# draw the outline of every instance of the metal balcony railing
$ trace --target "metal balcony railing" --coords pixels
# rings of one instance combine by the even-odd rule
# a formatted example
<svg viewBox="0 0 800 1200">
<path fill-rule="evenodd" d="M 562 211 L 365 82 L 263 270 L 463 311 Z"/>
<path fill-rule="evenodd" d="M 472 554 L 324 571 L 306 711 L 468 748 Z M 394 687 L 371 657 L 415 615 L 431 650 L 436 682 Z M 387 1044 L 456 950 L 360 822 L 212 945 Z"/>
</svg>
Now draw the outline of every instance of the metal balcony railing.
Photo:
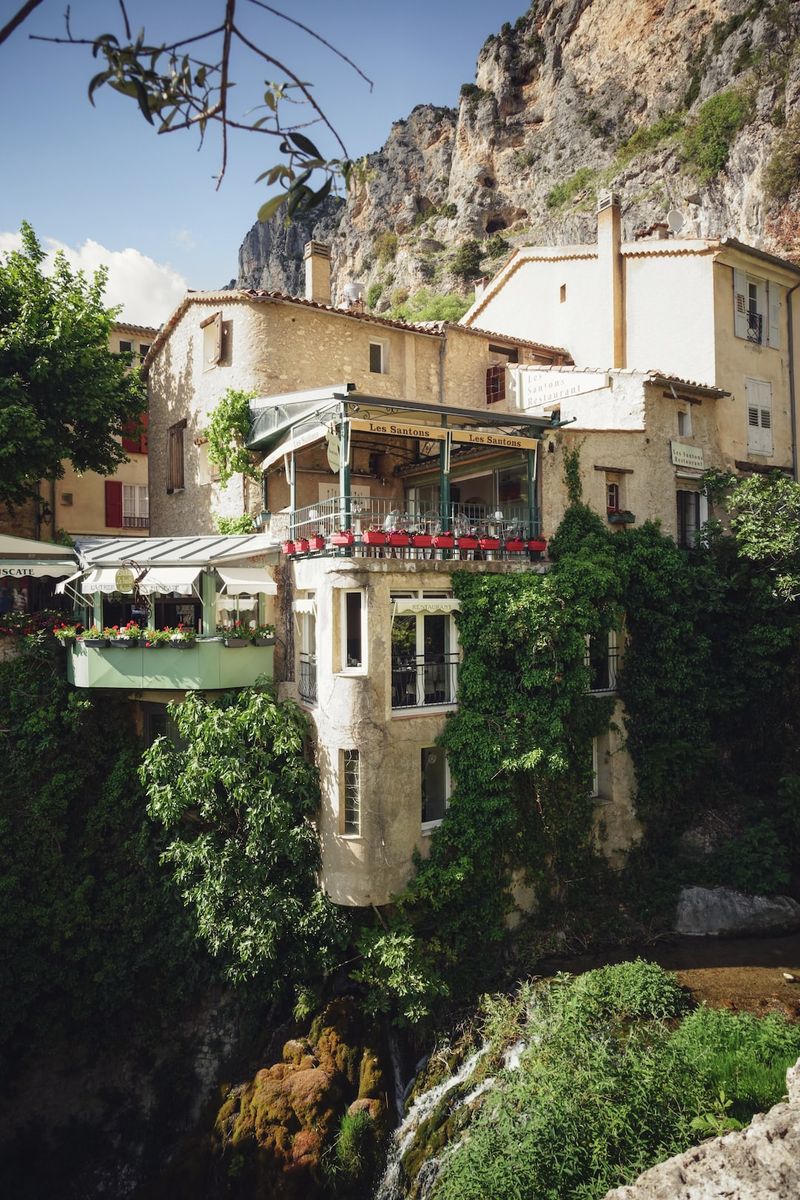
<svg viewBox="0 0 800 1200">
<path fill-rule="evenodd" d="M 122 527 L 139 528 L 148 528 L 149 524 L 149 516 L 129 516 L 123 515 L 122 522 Z"/>
<path fill-rule="evenodd" d="M 459 659 L 457 654 L 448 654 L 426 659 L 422 656 L 392 659 L 392 709 L 456 704 Z"/>
<path fill-rule="evenodd" d="M 301 652 L 300 656 L 298 686 L 298 692 L 301 699 L 309 704 L 315 704 L 317 700 L 317 664 L 315 655 Z"/>
<path fill-rule="evenodd" d="M 749 341 L 759 344 L 763 344 L 763 315 L 756 312 L 748 311 L 747 316 L 747 337 Z"/>
<path fill-rule="evenodd" d="M 617 684 L 618 649 L 616 645 L 603 646 L 605 653 L 601 654 L 595 651 L 594 647 L 587 649 L 584 662 L 589 674 L 589 693 L 612 692 L 616 690 Z"/>
<path fill-rule="evenodd" d="M 449 504 L 446 522 L 438 508 L 403 507 L 396 498 L 351 496 L 343 499 L 338 497 L 298 509 L 290 519 L 289 537 L 294 541 L 316 535 L 326 538 L 349 525 L 357 539 L 367 531 L 419 533 L 433 535 L 448 531 L 459 537 L 533 538 L 539 535 L 538 518 L 531 523 L 527 506 L 502 503 L 496 510 L 483 505 Z"/>
</svg>

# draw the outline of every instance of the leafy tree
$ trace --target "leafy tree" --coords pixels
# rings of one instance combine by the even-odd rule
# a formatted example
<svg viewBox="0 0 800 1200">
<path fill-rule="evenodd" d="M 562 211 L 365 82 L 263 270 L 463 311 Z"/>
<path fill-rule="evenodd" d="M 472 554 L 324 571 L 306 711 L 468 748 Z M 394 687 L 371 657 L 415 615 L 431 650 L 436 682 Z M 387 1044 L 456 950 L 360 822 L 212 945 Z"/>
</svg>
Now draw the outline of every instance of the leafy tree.
<svg viewBox="0 0 800 1200">
<path fill-rule="evenodd" d="M 144 386 L 137 372 L 131 372 L 125 359 L 110 352 L 109 335 L 117 311 L 103 306 L 106 273 L 101 268 L 90 281 L 81 273 L 73 273 L 62 254 L 57 254 L 52 276 L 43 273 L 44 252 L 29 224 L 22 224 L 22 250 L 11 252 L 0 265 L 0 501 L 13 506 L 36 494 L 38 480 L 61 478 L 66 459 L 78 470 L 110 474 L 127 458 L 118 438 L 127 422 L 135 421 L 146 406 Z"/>
<path fill-rule="evenodd" d="M 756 475 L 736 482 L 728 496 L 728 508 L 733 511 L 732 528 L 737 540 L 740 555 L 766 568 L 773 577 L 776 592 L 787 599 L 794 599 L 800 591 L 800 486 L 781 472 L 775 472 L 768 475 Z"/>
<path fill-rule="evenodd" d="M 482 257 L 481 247 L 477 241 L 469 240 L 460 244 L 455 253 L 452 262 L 452 269 L 455 274 L 465 279 L 474 278 L 480 274 Z"/>
<path fill-rule="evenodd" d="M 434 295 L 427 289 L 421 289 L 406 299 L 391 311 L 391 316 L 414 324 L 423 321 L 435 321 L 458 322 L 474 301 L 474 293 L 467 297 L 452 293 Z"/>
<path fill-rule="evenodd" d="M 265 12 L 305 32 L 350 66 L 372 88 L 372 82 L 351 60 L 308 26 L 262 0 L 218 0 L 219 20 L 209 28 L 195 28 L 170 41 L 147 40 L 144 27 L 134 36 L 125 0 L 119 0 L 120 35 L 108 31 L 91 37 L 74 37 L 67 8 L 65 36 L 35 39 L 89 49 L 102 68 L 91 78 L 88 91 L 91 103 L 97 90 L 105 85 L 135 102 L 145 120 L 161 134 L 197 130 L 201 144 L 208 126 L 219 126 L 222 137 L 221 160 L 217 181 L 218 188 L 227 168 L 230 130 L 240 130 L 279 138 L 282 162 L 266 170 L 259 178 L 283 189 L 259 209 L 259 220 L 267 220 L 284 205 L 288 216 L 311 210 L 329 195 L 340 176 L 347 182 L 360 169 L 349 159 L 345 145 L 313 95 L 311 86 L 301 75 L 265 49 L 264 27 L 247 28 L 237 10 L 260 16 Z M 231 110 L 237 52 L 256 57 L 260 68 L 277 72 L 283 82 L 266 81 L 263 96 L 241 116 Z M 339 147 L 341 157 L 327 159 L 303 130 L 317 123 L 327 129 Z M 42 1 L 28 0 L 0 29 L 0 44 L 7 40 Z M 319 171 L 322 175 L 321 186 L 314 188 L 309 181 Z M 287 105 L 294 118 L 286 122 L 281 117 Z"/>
<path fill-rule="evenodd" d="M 245 444 L 251 425 L 250 401 L 255 397 L 255 393 L 228 388 L 210 415 L 207 431 L 209 461 L 218 468 L 220 482 L 224 487 L 234 475 L 241 474 L 250 479 L 260 478 L 260 472 Z"/>
<path fill-rule="evenodd" d="M 179 744 L 160 737 L 144 755 L 141 773 L 149 798 L 149 812 L 172 836 L 164 855 L 185 903 L 194 911 L 198 933 L 214 954 L 223 958 L 228 978 L 237 983 L 257 979 L 269 995 L 277 995 L 285 983 L 300 982 L 333 965 L 337 948 L 346 941 L 347 923 L 318 887 L 319 841 L 311 820 L 320 803 L 316 772 L 303 755 L 307 727 L 301 711 L 290 703 L 279 703 L 267 692 L 251 687 L 212 703 L 194 692 L 168 709 L 177 725 Z"/>
</svg>

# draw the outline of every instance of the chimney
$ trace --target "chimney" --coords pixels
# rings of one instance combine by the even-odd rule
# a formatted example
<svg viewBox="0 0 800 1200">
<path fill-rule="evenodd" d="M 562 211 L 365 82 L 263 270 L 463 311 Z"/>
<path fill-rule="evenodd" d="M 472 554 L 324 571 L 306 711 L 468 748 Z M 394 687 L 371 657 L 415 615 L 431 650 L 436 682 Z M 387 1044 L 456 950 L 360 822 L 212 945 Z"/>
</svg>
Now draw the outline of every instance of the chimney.
<svg viewBox="0 0 800 1200">
<path fill-rule="evenodd" d="M 621 211 L 619 197 L 614 193 L 604 191 L 599 194 L 597 215 L 598 229 L 598 264 L 600 272 L 602 302 L 607 313 L 608 344 L 612 367 L 625 367 L 624 291 L 623 268 L 621 249 Z"/>
<path fill-rule="evenodd" d="M 331 305 L 331 250 L 329 245 L 316 241 L 310 241 L 305 246 L 304 251 L 305 273 L 305 299 L 327 305 Z"/>
</svg>

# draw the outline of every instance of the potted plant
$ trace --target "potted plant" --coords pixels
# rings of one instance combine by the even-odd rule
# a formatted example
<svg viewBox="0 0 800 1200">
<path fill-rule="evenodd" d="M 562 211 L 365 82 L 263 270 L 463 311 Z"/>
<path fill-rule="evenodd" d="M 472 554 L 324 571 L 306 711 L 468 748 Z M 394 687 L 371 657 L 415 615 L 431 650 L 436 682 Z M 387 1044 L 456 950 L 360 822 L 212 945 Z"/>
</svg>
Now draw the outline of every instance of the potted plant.
<svg viewBox="0 0 800 1200">
<path fill-rule="evenodd" d="M 325 539 L 320 533 L 312 533 L 309 538 L 309 549 L 312 551 L 322 551 L 325 547 Z"/>
<path fill-rule="evenodd" d="M 493 536 L 482 536 L 478 538 L 479 548 L 483 551 L 498 551 L 500 548 L 500 538 Z"/>
<path fill-rule="evenodd" d="M 470 551 L 475 551 L 478 547 L 478 537 L 469 534 L 467 535 L 459 536 L 458 541 L 459 550 Z"/>
<path fill-rule="evenodd" d="M 179 624 L 178 626 L 168 630 L 170 646 L 175 649 L 192 649 L 196 643 L 196 631 L 192 628 Z"/>
<path fill-rule="evenodd" d="M 370 529 L 362 533 L 362 543 L 367 546 L 384 546 L 386 543 L 386 534 L 382 531 L 375 529 Z"/>
<path fill-rule="evenodd" d="M 270 646 L 275 644 L 274 625 L 265 624 L 263 625 L 256 625 L 252 632 L 252 640 L 254 645 L 259 646 Z"/>
<path fill-rule="evenodd" d="M 423 549 L 430 549 L 433 545 L 433 536 L 426 533 L 413 533 L 411 539 L 411 543 L 413 547 Z"/>
<path fill-rule="evenodd" d="M 505 547 L 506 552 L 511 553 L 523 553 L 527 548 L 527 543 L 520 537 L 514 537 L 506 540 Z"/>
<path fill-rule="evenodd" d="M 435 549 L 445 549 L 450 550 L 454 548 L 455 542 L 454 536 L 449 530 L 433 535 L 432 541 Z"/>
<path fill-rule="evenodd" d="M 229 648 L 242 648 L 251 644 L 251 631 L 240 621 L 235 621 L 232 626 L 218 626 L 216 632 L 222 635 L 224 645 Z"/>
<path fill-rule="evenodd" d="M 607 514 L 608 522 L 614 524 L 634 524 L 636 519 L 634 514 L 630 510 L 608 509 Z"/>
<path fill-rule="evenodd" d="M 139 625 L 131 621 L 126 625 L 121 627 L 115 626 L 106 631 L 109 638 L 109 644 L 111 648 L 136 648 L 139 643 L 141 632 Z"/>
<path fill-rule="evenodd" d="M 352 530 L 339 530 L 338 532 L 334 532 L 331 537 L 331 544 L 338 547 L 351 547 L 354 543 L 354 535 Z"/>
<path fill-rule="evenodd" d="M 305 538 L 299 538 L 295 543 L 295 553 L 309 553 L 310 544 L 309 539 Z"/>
<path fill-rule="evenodd" d="M 286 540 L 282 542 L 282 552 L 286 555 L 293 555 L 295 552 L 295 544 L 293 540 Z"/>
<path fill-rule="evenodd" d="M 540 554 L 545 552 L 547 545 L 546 539 L 542 537 L 536 537 L 528 540 L 528 548 L 530 552 Z"/>
<path fill-rule="evenodd" d="M 68 647 L 74 645 L 79 635 L 83 628 L 80 623 L 72 624 L 65 623 L 53 628 L 53 633 L 57 640 L 63 645 Z"/>
<path fill-rule="evenodd" d="M 170 638 L 169 631 L 164 629 L 160 630 L 153 628 L 148 628 L 143 631 L 142 636 L 145 648 L 161 648 L 169 643 Z"/>
<path fill-rule="evenodd" d="M 388 544 L 393 547 L 408 547 L 410 544 L 410 535 L 404 530 L 393 530 L 388 533 Z"/>
<path fill-rule="evenodd" d="M 94 624 L 86 630 L 85 630 L 80 639 L 85 646 L 99 648 L 107 646 L 108 640 L 104 630 Z"/>
</svg>

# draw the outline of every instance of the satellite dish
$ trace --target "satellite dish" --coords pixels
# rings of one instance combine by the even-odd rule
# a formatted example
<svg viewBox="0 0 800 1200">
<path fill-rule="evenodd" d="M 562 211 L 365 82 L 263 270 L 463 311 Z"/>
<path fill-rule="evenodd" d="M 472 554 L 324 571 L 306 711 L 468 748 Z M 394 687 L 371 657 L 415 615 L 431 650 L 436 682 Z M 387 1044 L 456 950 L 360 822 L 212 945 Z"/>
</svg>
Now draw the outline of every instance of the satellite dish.
<svg viewBox="0 0 800 1200">
<path fill-rule="evenodd" d="M 667 216 L 667 222 L 672 233 L 677 235 L 682 230 L 685 223 L 685 218 L 680 211 L 672 209 Z"/>
<path fill-rule="evenodd" d="M 331 431 L 327 433 L 326 437 L 327 449 L 327 459 L 330 470 L 335 473 L 339 472 L 341 464 L 341 455 L 340 440 L 336 433 Z"/>
</svg>

